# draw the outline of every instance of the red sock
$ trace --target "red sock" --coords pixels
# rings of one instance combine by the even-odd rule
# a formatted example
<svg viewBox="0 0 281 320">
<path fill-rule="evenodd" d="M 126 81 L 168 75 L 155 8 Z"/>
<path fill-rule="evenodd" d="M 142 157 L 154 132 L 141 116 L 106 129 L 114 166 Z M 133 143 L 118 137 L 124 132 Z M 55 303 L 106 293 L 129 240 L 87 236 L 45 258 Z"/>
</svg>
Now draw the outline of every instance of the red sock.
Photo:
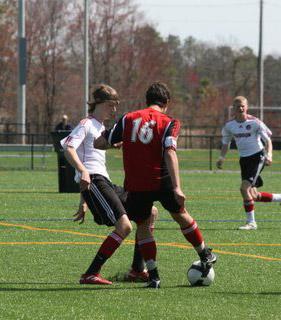
<svg viewBox="0 0 281 320">
<path fill-rule="evenodd" d="M 256 201 L 263 202 L 271 202 L 273 197 L 274 196 L 270 193 L 264 192 L 260 192 L 258 197 Z"/>
<path fill-rule="evenodd" d="M 152 237 L 150 238 L 149 238 L 138 241 L 138 244 L 142 255 L 145 261 L 147 261 L 151 260 L 155 261 L 156 259 L 157 250 L 155 241 L 153 237 Z"/>
<path fill-rule="evenodd" d="M 246 213 L 254 211 L 254 202 L 251 198 L 251 200 L 244 200 L 244 208 Z"/>
<path fill-rule="evenodd" d="M 193 220 L 190 225 L 189 224 L 186 228 L 182 228 L 181 230 L 184 236 L 193 246 L 193 247 L 197 247 L 202 244 L 202 243 L 204 240 L 201 232 L 197 225 L 196 221 L 194 220 Z"/>
<path fill-rule="evenodd" d="M 103 265 L 107 260 L 107 259 L 111 257 L 116 250 L 121 244 L 123 240 L 124 239 L 117 234 L 118 233 L 112 232 L 104 241 L 98 251 L 91 264 L 85 273 L 88 274 L 95 274 L 99 273 Z"/>
<path fill-rule="evenodd" d="M 98 254 L 100 253 L 107 258 L 111 257 L 116 250 L 121 244 L 123 240 L 123 238 L 116 233 L 114 232 L 112 232 L 105 240 L 102 244 L 98 252 Z"/>
</svg>

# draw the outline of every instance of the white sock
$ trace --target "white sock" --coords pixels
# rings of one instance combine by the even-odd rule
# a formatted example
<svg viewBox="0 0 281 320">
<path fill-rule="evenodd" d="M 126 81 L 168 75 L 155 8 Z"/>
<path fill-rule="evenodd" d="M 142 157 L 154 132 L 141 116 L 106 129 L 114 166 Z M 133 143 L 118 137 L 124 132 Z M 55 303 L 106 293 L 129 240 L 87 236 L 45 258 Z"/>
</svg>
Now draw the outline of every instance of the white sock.
<svg viewBox="0 0 281 320">
<path fill-rule="evenodd" d="M 255 221 L 255 212 L 253 211 L 249 211 L 251 212 L 246 212 L 247 220 L 246 219 L 247 223 L 254 223 Z"/>
<path fill-rule="evenodd" d="M 272 202 L 281 202 L 281 194 L 272 194 Z"/>
</svg>

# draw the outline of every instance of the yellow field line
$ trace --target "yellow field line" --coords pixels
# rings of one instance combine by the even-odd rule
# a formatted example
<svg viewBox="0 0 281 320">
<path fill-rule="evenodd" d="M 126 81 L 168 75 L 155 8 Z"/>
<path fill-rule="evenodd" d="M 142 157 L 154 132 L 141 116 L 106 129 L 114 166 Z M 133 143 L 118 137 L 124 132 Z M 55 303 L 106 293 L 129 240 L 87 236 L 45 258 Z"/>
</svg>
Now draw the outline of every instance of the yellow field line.
<svg viewBox="0 0 281 320">
<path fill-rule="evenodd" d="M 248 246 L 265 247 L 281 247 L 281 244 L 279 243 L 270 243 L 272 244 L 266 243 L 245 243 L 241 242 L 243 243 L 209 243 L 210 246 L 232 246 L 236 247 L 243 246 Z"/>
<path fill-rule="evenodd" d="M 4 226 L 13 227 L 17 227 L 28 230 L 35 231 L 45 231 L 55 233 L 65 233 L 70 234 L 83 236 L 90 237 L 94 237 L 102 239 L 104 239 L 107 237 L 95 234 L 83 233 L 74 231 L 57 229 L 51 229 L 38 227 L 34 227 L 20 224 L 15 224 L 3 222 L 0 222 L 0 225 Z"/>
<path fill-rule="evenodd" d="M 98 245 L 102 244 L 99 242 L 81 242 L 53 241 L 47 241 L 49 242 L 44 241 L 40 242 L 36 241 L 30 241 L 28 242 L 0 242 L 0 245 Z M 275 258 L 256 255 L 239 253 L 219 250 L 212 250 L 215 252 L 221 254 L 230 255 L 241 256 L 249 258 L 258 259 L 269 261 L 281 261 L 281 258 Z M 172 247 L 184 249 L 193 249 L 191 246 L 174 243 L 157 243 L 158 246 Z M 127 241 L 127 244 L 134 244 L 132 243 L 131 243 Z"/>
<path fill-rule="evenodd" d="M 216 249 L 212 251 L 218 253 L 228 255 L 242 256 L 255 259 L 260 259 L 270 261 L 281 261 L 281 258 L 268 257 L 256 255 L 250 254 L 246 254 L 234 252 L 224 251 Z M 181 248 L 186 249 L 193 249 L 192 247 L 187 245 L 175 243 L 157 243 L 157 245 L 165 245 L 171 247 Z"/>
<path fill-rule="evenodd" d="M 101 239 L 105 239 L 107 237 L 98 235 L 78 232 L 67 230 L 53 229 L 34 227 L 25 225 L 17 224 L 13 224 L 4 222 L 0 222 L 0 225 L 5 226 L 13 227 L 17 227 L 29 230 L 36 231 L 44 231 L 56 233 L 65 233 L 77 235 L 82 236 L 92 237 L 96 237 Z M 0 242 L 0 245 L 21 245 L 48 244 L 101 244 L 97 242 Z M 250 258 L 259 259 L 270 261 L 281 261 L 281 258 L 277 258 L 261 256 L 256 255 L 225 251 L 215 249 L 214 252 L 222 254 L 231 255 L 242 256 Z M 193 249 L 191 246 L 183 244 L 177 243 L 157 243 L 157 245 L 162 246 L 174 247 L 179 248 L 189 249 Z M 124 242 L 128 244 L 134 244 L 134 240 L 125 240 Z M 245 243 L 244 245 L 262 246 L 264 244 L 255 244 Z M 222 246 L 226 245 L 230 245 L 234 246 L 237 244 L 231 244 L 211 244 L 213 245 Z M 265 244 L 265 246 L 281 246 L 281 244 Z M 237 246 L 242 246 L 242 243 L 238 243 Z"/>
<path fill-rule="evenodd" d="M 102 243 L 100 242 L 80 242 L 58 241 L 41 241 L 43 242 L 35 241 L 31 241 L 23 242 L 17 241 L 19 242 L 0 242 L 0 245 L 99 245 Z"/>
</svg>

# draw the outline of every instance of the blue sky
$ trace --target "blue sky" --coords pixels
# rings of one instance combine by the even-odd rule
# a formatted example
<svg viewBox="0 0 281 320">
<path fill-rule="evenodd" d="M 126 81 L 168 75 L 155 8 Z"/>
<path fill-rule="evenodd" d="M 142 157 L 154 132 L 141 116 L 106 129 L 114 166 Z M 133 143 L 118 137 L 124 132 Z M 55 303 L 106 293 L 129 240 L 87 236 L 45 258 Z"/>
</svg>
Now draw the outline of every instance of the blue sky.
<svg viewBox="0 0 281 320">
<path fill-rule="evenodd" d="M 140 10 L 145 14 L 146 20 L 153 22 L 157 29 L 164 37 L 170 34 L 177 35 L 182 39 L 192 36 L 199 40 L 207 41 L 217 45 L 225 44 L 230 45 L 235 48 L 239 48 L 243 46 L 250 46 L 257 54 L 258 50 L 259 14 L 259 0 L 134 0 L 138 4 Z M 264 30 L 263 34 L 264 38 L 263 45 L 264 54 L 273 54 L 281 56 L 281 0 L 264 0 Z"/>
</svg>

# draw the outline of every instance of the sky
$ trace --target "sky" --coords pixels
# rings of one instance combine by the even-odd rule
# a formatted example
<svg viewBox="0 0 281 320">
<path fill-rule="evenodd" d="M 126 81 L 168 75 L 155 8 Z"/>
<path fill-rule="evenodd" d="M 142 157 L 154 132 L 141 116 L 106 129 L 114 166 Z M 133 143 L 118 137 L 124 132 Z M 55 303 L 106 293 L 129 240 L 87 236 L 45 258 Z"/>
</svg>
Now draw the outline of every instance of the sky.
<svg viewBox="0 0 281 320">
<path fill-rule="evenodd" d="M 162 36 L 165 37 L 170 34 L 179 36 L 182 40 L 190 36 L 192 36 L 198 40 L 209 42 L 215 45 L 220 45 L 225 44 L 238 49 L 245 46 L 251 47 L 257 55 L 258 51 L 259 41 L 259 28 L 260 0 L 134 0 L 138 5 L 140 10 L 144 13 L 145 19 L 154 24 Z M 281 0 L 264 0 L 263 13 L 263 53 L 281 56 Z"/>
</svg>

